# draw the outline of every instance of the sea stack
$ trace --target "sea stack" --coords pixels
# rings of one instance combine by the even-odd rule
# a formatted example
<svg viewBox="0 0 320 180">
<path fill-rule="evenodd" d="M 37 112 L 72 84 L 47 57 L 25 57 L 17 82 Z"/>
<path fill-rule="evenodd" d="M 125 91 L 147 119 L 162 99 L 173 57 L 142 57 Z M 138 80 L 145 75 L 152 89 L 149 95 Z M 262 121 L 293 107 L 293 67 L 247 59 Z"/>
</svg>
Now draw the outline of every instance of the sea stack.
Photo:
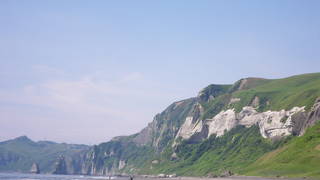
<svg viewBox="0 0 320 180">
<path fill-rule="evenodd" d="M 30 173 L 36 174 L 40 174 L 40 172 L 39 165 L 37 163 L 33 163 L 30 170 Z"/>
<path fill-rule="evenodd" d="M 57 160 L 55 164 L 55 168 L 53 172 L 53 174 L 68 174 L 66 162 L 65 157 L 62 155 L 60 155 Z"/>
</svg>

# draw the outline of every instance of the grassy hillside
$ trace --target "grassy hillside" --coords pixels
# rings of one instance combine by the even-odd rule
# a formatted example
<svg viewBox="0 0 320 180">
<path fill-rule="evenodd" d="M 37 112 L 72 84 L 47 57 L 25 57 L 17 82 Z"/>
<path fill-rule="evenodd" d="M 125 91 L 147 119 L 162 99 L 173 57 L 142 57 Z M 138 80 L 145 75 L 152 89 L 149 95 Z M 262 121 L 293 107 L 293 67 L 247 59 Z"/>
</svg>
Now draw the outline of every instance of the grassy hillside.
<svg viewBox="0 0 320 180">
<path fill-rule="evenodd" d="M 234 108 L 239 112 L 245 106 L 251 105 L 255 98 L 258 97 L 259 101 L 259 106 L 257 107 L 259 111 L 290 109 L 296 106 L 306 106 L 306 110 L 310 109 L 314 103 L 317 97 L 320 97 L 320 73 L 314 73 L 308 74 L 299 75 L 281 79 L 276 79 L 270 80 L 255 78 L 248 78 L 248 79 L 241 89 L 236 90 L 240 85 L 241 80 L 237 82 L 226 92 L 217 97 L 202 104 L 205 109 L 202 119 L 211 118 L 222 110 Z M 229 101 L 233 98 L 240 98 L 240 101 L 230 104 L 229 105 Z"/>
<path fill-rule="evenodd" d="M 242 107 L 251 103 L 255 96 L 259 97 L 260 101 L 259 111 L 274 110 L 289 109 L 295 106 L 306 106 L 306 109 L 309 110 L 315 101 L 320 95 L 320 73 L 315 73 L 311 74 L 306 74 L 294 76 L 288 78 L 272 80 L 268 81 L 268 82 L 250 89 L 236 92 L 231 96 L 237 97 L 242 100 L 234 104 L 234 107 L 239 111 Z"/>
<path fill-rule="evenodd" d="M 249 167 L 242 171 L 242 173 L 247 175 L 262 176 L 277 176 L 300 177 L 312 177 L 320 179 L 320 123 L 317 123 L 316 125 L 308 129 L 304 136 L 296 137 L 290 141 L 282 147 L 266 154 L 260 158 L 254 163 L 249 166 Z"/>
</svg>

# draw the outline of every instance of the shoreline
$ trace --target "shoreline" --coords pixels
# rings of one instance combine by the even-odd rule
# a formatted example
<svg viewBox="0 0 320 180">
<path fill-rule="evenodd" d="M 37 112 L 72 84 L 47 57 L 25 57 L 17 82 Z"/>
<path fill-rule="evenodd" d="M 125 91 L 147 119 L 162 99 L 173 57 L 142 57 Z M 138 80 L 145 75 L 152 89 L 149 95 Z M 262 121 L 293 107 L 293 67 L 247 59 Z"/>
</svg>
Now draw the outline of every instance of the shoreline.
<svg viewBox="0 0 320 180">
<path fill-rule="evenodd" d="M 310 177 L 302 178 L 298 178 L 278 177 L 270 177 L 250 176 L 246 176 L 236 175 L 224 177 L 199 177 L 187 176 L 167 177 L 161 177 L 154 175 L 133 175 L 134 179 L 151 179 L 166 180 L 164 179 L 173 180 L 275 180 L 279 179 L 284 180 L 309 180 L 313 179 Z M 24 173 L 20 172 L 0 172 L 0 175 L 11 175 L 32 176 L 58 176 L 62 177 L 62 176 L 66 177 L 70 176 L 71 177 L 80 177 L 92 179 L 112 180 L 123 179 L 127 179 L 130 177 L 128 176 L 120 176 L 94 175 L 68 174 L 70 175 L 56 174 L 45 173 L 41 174 Z"/>
</svg>

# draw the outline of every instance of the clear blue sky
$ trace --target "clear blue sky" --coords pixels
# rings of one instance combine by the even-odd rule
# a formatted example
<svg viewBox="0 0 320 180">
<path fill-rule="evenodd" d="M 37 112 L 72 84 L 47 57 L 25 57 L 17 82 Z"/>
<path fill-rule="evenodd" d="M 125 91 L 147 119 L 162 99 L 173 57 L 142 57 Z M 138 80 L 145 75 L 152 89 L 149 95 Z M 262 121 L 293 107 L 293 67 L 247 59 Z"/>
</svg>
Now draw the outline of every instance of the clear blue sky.
<svg viewBox="0 0 320 180">
<path fill-rule="evenodd" d="M 259 1 L 253 0 L 229 1 L 225 0 L 215 1 L 164 1 L 121 1 L 37 0 L 0 0 L 0 115 L 0 141 L 22 135 L 27 135 L 36 140 L 46 139 L 61 142 L 94 144 L 107 140 L 114 136 L 129 134 L 137 132 L 152 120 L 153 116 L 174 101 L 195 96 L 200 89 L 212 83 L 232 83 L 241 78 L 246 77 L 280 78 L 303 73 L 320 71 L 320 1 L 316 0 L 277 0 Z"/>
</svg>

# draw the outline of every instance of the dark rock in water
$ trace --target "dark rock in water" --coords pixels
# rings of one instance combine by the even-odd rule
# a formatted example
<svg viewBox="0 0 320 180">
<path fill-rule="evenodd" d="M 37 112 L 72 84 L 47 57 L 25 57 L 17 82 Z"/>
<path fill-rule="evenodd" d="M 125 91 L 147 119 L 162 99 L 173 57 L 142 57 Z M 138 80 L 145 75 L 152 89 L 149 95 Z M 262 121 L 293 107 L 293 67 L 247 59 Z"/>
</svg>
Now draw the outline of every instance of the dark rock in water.
<svg viewBox="0 0 320 180">
<path fill-rule="evenodd" d="M 38 164 L 37 163 L 33 163 L 31 167 L 30 172 L 36 174 L 40 174 L 40 169 Z"/>
<path fill-rule="evenodd" d="M 59 156 L 57 162 L 56 160 L 55 167 L 53 173 L 54 174 L 68 174 L 66 161 L 64 156 L 60 155 L 62 156 Z"/>
</svg>

